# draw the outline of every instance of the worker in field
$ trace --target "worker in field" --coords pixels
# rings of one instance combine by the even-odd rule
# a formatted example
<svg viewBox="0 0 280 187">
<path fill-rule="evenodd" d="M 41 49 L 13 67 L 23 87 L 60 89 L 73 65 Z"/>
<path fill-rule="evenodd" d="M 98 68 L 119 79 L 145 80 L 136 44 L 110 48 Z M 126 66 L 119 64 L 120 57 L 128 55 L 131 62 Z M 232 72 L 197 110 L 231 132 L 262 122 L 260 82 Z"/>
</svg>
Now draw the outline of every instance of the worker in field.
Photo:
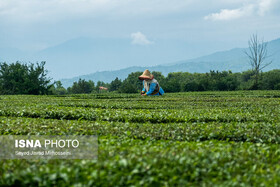
<svg viewBox="0 0 280 187">
<path fill-rule="evenodd" d="M 143 80 L 143 88 L 141 92 L 141 95 L 145 96 L 154 95 L 163 95 L 164 93 L 163 89 L 160 86 L 158 82 L 150 72 L 150 71 L 146 69 L 140 77 L 139 75 L 139 79 L 142 80 Z"/>
</svg>

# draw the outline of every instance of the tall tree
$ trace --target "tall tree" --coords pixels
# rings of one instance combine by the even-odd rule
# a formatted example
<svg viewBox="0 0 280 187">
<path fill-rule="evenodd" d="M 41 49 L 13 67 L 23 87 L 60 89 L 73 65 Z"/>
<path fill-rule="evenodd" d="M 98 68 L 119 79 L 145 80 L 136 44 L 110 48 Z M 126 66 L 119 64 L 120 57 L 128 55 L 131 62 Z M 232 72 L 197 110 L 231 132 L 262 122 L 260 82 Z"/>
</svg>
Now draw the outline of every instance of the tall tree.
<svg viewBox="0 0 280 187">
<path fill-rule="evenodd" d="M 91 93 L 93 91 L 94 87 L 94 82 L 90 80 L 91 81 L 87 81 L 84 79 L 79 79 L 79 81 L 78 82 L 74 82 L 72 86 L 68 90 L 69 93 L 78 94 L 87 93 Z"/>
<path fill-rule="evenodd" d="M 137 78 L 143 73 L 138 71 L 139 72 L 133 72 L 129 74 L 127 78 L 123 81 L 121 87 L 120 85 L 119 91 L 123 93 L 135 93 L 140 92 L 143 87 L 143 83 Z"/>
<path fill-rule="evenodd" d="M 56 81 L 54 84 L 55 88 L 54 86 L 54 92 L 53 90 L 54 94 L 59 95 L 63 95 L 67 93 L 67 91 L 62 85 L 61 81 Z"/>
<path fill-rule="evenodd" d="M 44 62 L 33 64 L 34 63 L 26 64 L 18 62 L 9 64 L 5 63 L 0 63 L 0 93 L 3 94 L 32 94 L 36 95 L 43 94 L 48 94 L 50 90 L 51 85 L 49 84 L 51 80 L 51 79 L 47 77 L 47 70 L 45 70 L 45 62 L 43 61 Z"/>
<path fill-rule="evenodd" d="M 249 51 L 245 51 L 245 53 L 249 59 L 250 64 L 254 73 L 254 84 L 252 88 L 253 89 L 258 89 L 259 87 L 259 82 L 260 72 L 266 67 L 272 63 L 272 61 L 267 62 L 268 54 L 267 46 L 267 42 L 263 42 L 265 41 L 259 39 L 257 34 L 253 34 L 248 42 L 249 47 Z"/>
<path fill-rule="evenodd" d="M 111 82 L 109 88 L 110 91 L 117 91 L 120 87 L 122 85 L 122 81 L 120 79 L 119 80 L 117 76 L 116 79 Z"/>
</svg>

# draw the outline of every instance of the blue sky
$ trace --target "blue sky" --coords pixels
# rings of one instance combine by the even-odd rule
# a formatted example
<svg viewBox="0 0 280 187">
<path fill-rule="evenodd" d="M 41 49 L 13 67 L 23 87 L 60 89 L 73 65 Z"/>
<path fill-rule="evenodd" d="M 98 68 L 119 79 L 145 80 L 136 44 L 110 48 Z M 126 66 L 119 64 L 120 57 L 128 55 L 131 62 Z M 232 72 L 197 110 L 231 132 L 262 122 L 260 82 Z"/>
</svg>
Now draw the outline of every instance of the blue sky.
<svg viewBox="0 0 280 187">
<path fill-rule="evenodd" d="M 249 37 L 256 32 L 266 40 L 272 40 L 280 37 L 280 0 L 274 0 L 165 0 L 0 0 L 0 47 L 6 47 L 17 48 L 21 50 L 30 52 L 39 51 L 59 44 L 69 40 L 81 37 L 102 38 L 111 38 L 130 39 L 132 45 L 146 46 L 155 44 L 160 41 L 185 42 L 190 45 L 194 45 L 197 49 L 196 53 L 186 55 L 185 59 L 207 54 L 217 51 L 229 49 L 236 47 L 246 47 Z"/>
</svg>

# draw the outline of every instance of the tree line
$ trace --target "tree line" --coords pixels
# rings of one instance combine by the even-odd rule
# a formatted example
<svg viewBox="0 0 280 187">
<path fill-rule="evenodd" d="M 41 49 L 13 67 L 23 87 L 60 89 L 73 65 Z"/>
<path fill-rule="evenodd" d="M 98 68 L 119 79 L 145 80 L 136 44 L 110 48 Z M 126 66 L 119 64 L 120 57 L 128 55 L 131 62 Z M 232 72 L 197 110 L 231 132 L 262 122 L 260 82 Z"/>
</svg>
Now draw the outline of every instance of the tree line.
<svg viewBox="0 0 280 187">
<path fill-rule="evenodd" d="M 105 83 L 101 81 L 95 83 L 91 80 L 80 79 L 73 83 L 72 87 L 64 88 L 61 82 L 57 81 L 51 84 L 51 79 L 47 75 L 47 71 L 45 68 L 45 62 L 33 64 L 26 64 L 18 62 L 12 64 L 0 63 L 0 94 L 27 94 L 40 95 L 53 94 L 57 95 L 72 94 L 83 94 L 104 92 L 99 87 L 107 87 L 109 92 L 128 93 L 139 93 L 143 86 L 143 82 L 137 79 L 143 72 L 131 72 L 126 79 L 121 80 L 117 77 L 109 83 Z M 230 71 L 212 71 L 205 73 L 173 72 L 165 76 L 160 72 L 154 71 L 152 73 L 159 83 L 165 92 L 177 92 L 200 91 L 223 91 L 246 90 L 280 90 L 280 70 L 277 69 L 266 72 L 260 72 L 256 75 L 255 70 L 250 70 L 243 72 L 234 73 Z M 258 81 L 256 81 L 256 76 L 258 76 Z"/>
<path fill-rule="evenodd" d="M 253 71 L 249 70 L 244 72 L 234 73 L 230 71 L 211 71 L 207 73 L 197 73 L 179 72 L 169 73 L 166 77 L 160 72 L 151 72 L 158 81 L 160 85 L 164 90 L 166 92 L 177 92 L 200 91 L 223 91 L 246 90 L 280 90 L 280 70 L 274 70 L 260 73 L 258 79 L 258 84 L 256 87 L 255 76 L 256 76 Z M 63 88 L 60 82 L 55 83 L 60 86 L 54 87 L 54 92 L 57 94 L 64 94 L 93 93 L 99 93 L 99 87 L 102 86 L 107 87 L 109 92 L 130 93 L 137 93 L 143 88 L 142 81 L 138 81 L 138 76 L 142 74 L 142 72 L 134 72 L 129 74 L 127 78 L 122 81 L 118 77 L 110 83 L 106 83 L 98 81 L 96 85 L 92 81 L 88 81 L 81 79 L 78 81 L 73 83 L 73 85 L 67 89 Z"/>
</svg>

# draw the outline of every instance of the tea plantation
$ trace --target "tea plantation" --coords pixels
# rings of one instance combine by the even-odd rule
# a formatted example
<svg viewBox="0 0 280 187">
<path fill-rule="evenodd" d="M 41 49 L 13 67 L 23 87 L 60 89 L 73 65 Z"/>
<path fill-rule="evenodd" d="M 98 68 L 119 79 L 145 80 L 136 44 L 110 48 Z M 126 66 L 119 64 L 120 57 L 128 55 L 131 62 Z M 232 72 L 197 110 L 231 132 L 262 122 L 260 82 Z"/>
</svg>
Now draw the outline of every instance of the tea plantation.
<svg viewBox="0 0 280 187">
<path fill-rule="evenodd" d="M 196 92 L 169 94 L 159 97 L 143 97 L 137 94 L 106 94 L 84 95 L 54 96 L 0 96 L 0 135 L 98 135 L 99 150 L 97 160 L 0 160 L 0 186 L 144 186 L 280 186 L 280 91 L 237 91 L 235 92 Z"/>
</svg>

